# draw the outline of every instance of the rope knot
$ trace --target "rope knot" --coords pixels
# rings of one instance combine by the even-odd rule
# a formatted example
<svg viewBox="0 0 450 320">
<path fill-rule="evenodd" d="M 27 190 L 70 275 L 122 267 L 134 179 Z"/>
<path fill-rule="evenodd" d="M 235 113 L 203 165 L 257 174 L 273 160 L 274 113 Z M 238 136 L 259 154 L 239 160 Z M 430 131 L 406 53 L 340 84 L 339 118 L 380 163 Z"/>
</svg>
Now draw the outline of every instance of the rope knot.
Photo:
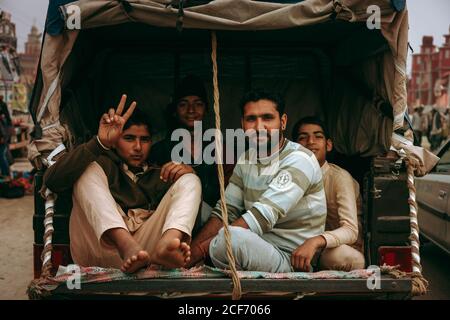
<svg viewBox="0 0 450 320">
<path fill-rule="evenodd" d="M 127 13 L 131 12 L 133 8 L 131 4 L 126 0 L 118 0 L 118 1 L 122 6 Z"/>
<path fill-rule="evenodd" d="M 184 7 L 188 0 L 173 0 L 167 4 L 166 7 L 167 8 L 169 7 L 178 8 L 177 18 L 176 27 L 177 31 L 180 32 L 183 30 L 184 16 Z"/>
</svg>

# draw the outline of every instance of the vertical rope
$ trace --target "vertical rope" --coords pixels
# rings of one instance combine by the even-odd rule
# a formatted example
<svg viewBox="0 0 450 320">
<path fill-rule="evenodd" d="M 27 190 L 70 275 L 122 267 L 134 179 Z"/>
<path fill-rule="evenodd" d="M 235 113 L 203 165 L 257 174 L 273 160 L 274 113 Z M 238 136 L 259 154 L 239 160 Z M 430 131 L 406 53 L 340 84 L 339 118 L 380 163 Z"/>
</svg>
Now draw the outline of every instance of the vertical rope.
<svg viewBox="0 0 450 320">
<path fill-rule="evenodd" d="M 45 210 L 44 225 L 45 229 L 44 234 L 44 248 L 42 254 L 42 267 L 41 278 L 46 278 L 51 276 L 52 263 L 51 259 L 52 253 L 52 238 L 54 230 L 53 223 L 54 209 L 55 195 L 47 189 L 46 195 Z"/>
<path fill-rule="evenodd" d="M 52 268 L 53 267 L 51 258 L 53 249 L 52 242 L 52 238 L 54 230 L 53 223 L 54 209 L 55 195 L 47 189 L 45 196 L 46 196 L 45 209 L 44 225 L 45 229 L 43 238 L 44 242 L 44 248 L 41 255 L 42 263 L 41 274 L 40 278 L 33 280 L 29 285 L 27 289 L 27 293 L 30 299 L 35 300 L 40 299 L 44 297 L 51 295 L 47 290 L 43 288 L 51 274 Z"/>
<path fill-rule="evenodd" d="M 419 229 L 418 220 L 417 216 L 418 208 L 416 200 L 416 189 L 414 183 L 414 166 L 407 161 L 407 184 L 409 191 L 409 197 L 408 201 L 410 209 L 410 219 L 411 233 L 410 238 L 412 250 L 412 272 L 411 276 L 412 282 L 412 291 L 413 295 L 424 295 L 427 291 L 428 283 L 426 279 L 422 276 L 422 268 L 420 258 L 420 250 Z"/>
<path fill-rule="evenodd" d="M 232 299 L 237 300 L 241 298 L 242 294 L 239 276 L 237 272 L 235 259 L 233 255 L 231 243 L 231 236 L 228 227 L 228 215 L 225 198 L 224 183 L 224 174 L 222 162 L 223 157 L 222 153 L 223 147 L 221 132 L 221 123 L 219 97 L 218 75 L 217 62 L 217 39 L 215 31 L 211 31 L 212 41 L 212 51 L 211 56 L 213 67 L 214 104 L 215 120 L 216 130 L 215 137 L 216 149 L 218 164 L 218 172 L 220 187 L 220 194 L 222 213 L 222 219 L 224 227 L 224 232 L 226 244 L 227 255 L 233 283 L 233 288 Z"/>
</svg>

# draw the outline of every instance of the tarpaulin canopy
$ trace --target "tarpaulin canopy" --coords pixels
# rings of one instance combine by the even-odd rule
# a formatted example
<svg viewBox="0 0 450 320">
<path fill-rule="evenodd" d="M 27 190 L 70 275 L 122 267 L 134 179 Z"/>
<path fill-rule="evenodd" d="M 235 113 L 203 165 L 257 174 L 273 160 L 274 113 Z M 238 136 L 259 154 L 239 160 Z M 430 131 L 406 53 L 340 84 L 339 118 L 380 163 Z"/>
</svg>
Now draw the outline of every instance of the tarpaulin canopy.
<svg viewBox="0 0 450 320">
<path fill-rule="evenodd" d="M 402 127 L 406 110 L 406 63 L 408 36 L 408 15 L 403 1 L 375 0 L 307 0 L 295 3 L 281 3 L 241 0 L 215 0 L 198 6 L 184 7 L 182 25 L 185 30 L 213 30 L 249 32 L 279 30 L 301 30 L 313 27 L 329 26 L 320 32 L 310 33 L 323 38 L 322 43 L 332 43 L 340 60 L 334 65 L 344 65 L 350 55 L 368 56 L 363 60 L 353 64 L 354 71 L 360 75 L 363 83 L 372 98 L 354 96 L 354 87 L 341 79 L 347 75 L 336 73 L 328 79 L 333 82 L 332 100 L 335 108 L 327 111 L 328 119 L 334 116 L 331 130 L 337 149 L 342 153 L 372 156 L 388 150 L 391 145 L 398 150 L 402 149 L 417 165 L 417 174 L 422 175 L 433 167 L 436 161 L 435 157 L 419 147 L 413 147 L 411 142 L 394 132 Z M 42 129 L 42 136 L 37 136 L 29 147 L 29 158 L 33 161 L 41 155 L 45 156 L 68 138 L 68 131 L 59 123 L 62 92 L 67 64 L 77 39 L 84 31 L 128 24 L 143 24 L 155 27 L 175 29 L 176 25 L 181 23 L 179 8 L 173 7 L 168 0 L 133 0 L 127 1 L 105 0 L 73 1 L 60 1 L 63 5 L 60 10 L 66 20 L 71 18 L 66 14 L 73 4 L 80 9 L 81 30 L 61 30 L 58 16 L 52 8 L 53 24 L 49 18 L 47 32 L 44 40 L 41 62 L 41 81 L 36 85 L 35 98 L 31 105 L 31 110 L 35 115 L 37 123 Z M 342 39 L 345 45 L 336 45 L 337 37 L 326 37 L 327 32 L 332 32 L 335 23 L 365 24 L 372 13 L 368 8 L 374 4 L 380 9 L 381 29 L 377 32 L 382 34 L 387 50 L 378 50 L 381 46 L 370 48 L 366 35 L 359 36 L 360 43 L 353 38 Z M 360 124 L 351 119 L 352 112 L 357 113 Z M 364 50 L 372 50 L 369 56 Z"/>
</svg>

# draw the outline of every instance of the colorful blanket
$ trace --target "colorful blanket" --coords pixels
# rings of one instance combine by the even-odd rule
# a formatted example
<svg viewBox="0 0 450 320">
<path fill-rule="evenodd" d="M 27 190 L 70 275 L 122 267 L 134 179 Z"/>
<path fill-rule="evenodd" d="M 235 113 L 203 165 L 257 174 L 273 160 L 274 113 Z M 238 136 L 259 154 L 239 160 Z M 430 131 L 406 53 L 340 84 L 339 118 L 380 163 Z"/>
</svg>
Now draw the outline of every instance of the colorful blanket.
<svg viewBox="0 0 450 320">
<path fill-rule="evenodd" d="M 50 291 L 55 289 L 61 284 L 77 279 L 81 284 L 86 283 L 95 283 L 128 280 L 155 279 L 155 278 L 164 279 L 215 278 L 225 278 L 231 275 L 230 270 L 223 270 L 206 266 L 200 266 L 189 269 L 184 268 L 168 270 L 159 269 L 152 266 L 142 270 L 134 274 L 125 274 L 118 269 L 95 267 L 80 267 L 76 265 L 70 265 L 66 266 L 60 266 L 56 276 L 50 279 L 44 286 L 45 289 Z M 280 273 L 274 273 L 251 271 L 238 271 L 238 274 L 241 279 L 299 279 L 311 280 L 316 279 L 368 279 L 375 271 L 367 269 L 360 269 L 347 272 L 330 270 L 310 273 L 302 272 Z"/>
</svg>

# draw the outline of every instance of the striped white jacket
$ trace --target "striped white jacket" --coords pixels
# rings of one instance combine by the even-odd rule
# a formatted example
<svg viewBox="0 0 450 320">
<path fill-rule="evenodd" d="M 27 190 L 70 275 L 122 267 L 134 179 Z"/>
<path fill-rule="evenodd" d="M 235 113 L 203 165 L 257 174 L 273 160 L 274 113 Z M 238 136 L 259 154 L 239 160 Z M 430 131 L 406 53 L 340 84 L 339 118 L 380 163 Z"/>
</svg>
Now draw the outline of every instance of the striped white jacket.
<svg viewBox="0 0 450 320">
<path fill-rule="evenodd" d="M 258 159 L 252 163 L 247 160 L 252 158 L 252 151 L 245 152 L 239 159 L 229 183 L 226 189 L 225 194 L 230 223 L 241 216 L 253 231 L 275 246 L 289 254 L 307 239 L 320 234 L 324 231 L 326 216 L 326 199 L 323 186 L 321 169 L 315 156 L 311 151 L 296 143 L 287 140 L 281 150 L 267 158 Z M 222 213 L 220 199 L 213 211 L 213 214 L 220 217 Z"/>
</svg>

